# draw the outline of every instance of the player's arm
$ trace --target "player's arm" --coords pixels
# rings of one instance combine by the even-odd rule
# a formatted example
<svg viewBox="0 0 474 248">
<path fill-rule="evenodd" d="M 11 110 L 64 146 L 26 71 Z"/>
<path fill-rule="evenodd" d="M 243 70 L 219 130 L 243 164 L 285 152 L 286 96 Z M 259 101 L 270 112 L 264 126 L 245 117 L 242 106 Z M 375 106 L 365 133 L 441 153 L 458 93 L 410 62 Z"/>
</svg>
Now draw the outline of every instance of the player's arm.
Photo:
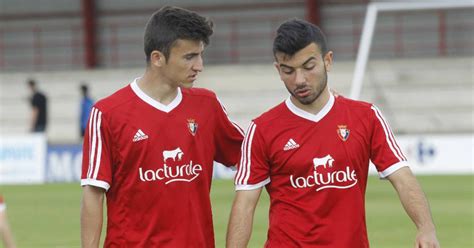
<svg viewBox="0 0 474 248">
<path fill-rule="evenodd" d="M 104 194 L 105 190 L 101 188 L 93 186 L 87 185 L 83 187 L 83 193 L 81 205 L 81 243 L 83 248 L 95 248 L 99 247 L 100 238 L 101 234 L 103 218 L 103 206 Z"/>
<path fill-rule="evenodd" d="M 250 190 L 241 190 L 237 191 L 234 200 L 231 212 L 227 231 L 226 244 L 226 248 L 232 248 L 247 247 L 251 234 L 252 230 L 254 213 L 257 204 L 261 194 L 262 188 Z"/>
<path fill-rule="evenodd" d="M 6 211 L 2 210 L 0 210 L 0 241 L 3 241 L 3 245 L 7 248 L 14 248 L 16 247 L 15 244 L 13 237 L 7 218 Z"/>
<path fill-rule="evenodd" d="M 387 177 L 397 192 L 401 202 L 405 210 L 415 224 L 418 231 L 415 243 L 415 248 L 439 248 L 440 246 L 436 236 L 436 232 L 428 202 L 418 182 L 409 167 L 403 167 L 393 173 Z"/>
</svg>

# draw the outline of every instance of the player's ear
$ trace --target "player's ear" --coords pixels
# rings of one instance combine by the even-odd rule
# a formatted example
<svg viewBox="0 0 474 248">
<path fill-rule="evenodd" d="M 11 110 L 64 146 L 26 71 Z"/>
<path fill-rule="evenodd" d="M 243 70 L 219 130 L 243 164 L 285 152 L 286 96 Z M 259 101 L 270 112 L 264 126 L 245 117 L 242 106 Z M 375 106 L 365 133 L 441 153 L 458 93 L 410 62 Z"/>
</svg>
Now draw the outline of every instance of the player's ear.
<svg viewBox="0 0 474 248">
<path fill-rule="evenodd" d="M 273 63 L 273 64 L 275 67 L 278 73 L 279 71 L 280 73 L 280 68 L 278 63 L 276 62 Z"/>
<path fill-rule="evenodd" d="M 159 67 L 164 66 L 162 65 L 166 64 L 166 59 L 163 53 L 159 51 L 155 50 L 151 52 L 150 57 L 150 64 L 155 65 L 153 66 Z"/>
<path fill-rule="evenodd" d="M 323 58 L 326 69 L 326 71 L 330 72 L 329 71 L 331 70 L 333 61 L 333 53 L 332 51 L 328 51 L 324 56 Z"/>
<path fill-rule="evenodd" d="M 276 69 L 280 76 L 281 76 L 281 69 L 280 64 L 276 61 L 273 63 Z"/>
<path fill-rule="evenodd" d="M 281 68 L 278 62 L 274 61 L 276 62 L 273 63 L 277 71 L 279 76 L 280 76 L 281 79 L 282 77 Z"/>
</svg>

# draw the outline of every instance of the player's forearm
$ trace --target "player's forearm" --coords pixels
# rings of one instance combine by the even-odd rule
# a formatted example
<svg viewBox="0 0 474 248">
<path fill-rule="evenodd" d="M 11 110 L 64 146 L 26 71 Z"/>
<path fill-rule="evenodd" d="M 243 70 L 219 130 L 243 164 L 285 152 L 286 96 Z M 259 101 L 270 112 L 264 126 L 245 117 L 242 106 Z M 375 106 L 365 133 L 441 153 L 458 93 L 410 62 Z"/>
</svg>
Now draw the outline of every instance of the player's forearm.
<svg viewBox="0 0 474 248">
<path fill-rule="evenodd" d="M 15 244 L 8 222 L 6 215 L 4 212 L 0 212 L 0 237 L 2 241 L 3 239 L 3 243 L 5 247 L 6 248 L 14 248 L 16 247 Z"/>
<path fill-rule="evenodd" d="M 81 208 L 81 243 L 83 248 L 95 248 L 99 247 L 100 238 L 101 234 L 103 218 L 103 193 L 91 192 L 90 186 L 86 186 L 84 190 Z"/>
<path fill-rule="evenodd" d="M 399 195 L 401 202 L 407 213 L 415 224 L 418 230 L 415 242 L 415 247 L 420 248 L 430 247 L 433 248 L 439 248 L 440 246 L 436 236 L 436 231 L 432 219 L 431 213 L 428 202 L 417 180 L 408 167 L 400 169 L 388 177 Z"/>
<path fill-rule="evenodd" d="M 4 228 L 4 229 L 0 231 L 1 233 L 1 234 L 5 248 L 14 248 L 16 247 L 15 244 L 12 233 L 11 232 L 9 228 Z"/>
<path fill-rule="evenodd" d="M 399 196 L 401 202 L 405 210 L 409 216 L 415 224 L 418 230 L 434 231 L 435 227 L 433 222 L 431 213 L 427 199 L 415 177 L 408 168 L 403 168 L 404 171 L 401 171 L 403 180 L 397 180 L 392 182 Z"/>
<path fill-rule="evenodd" d="M 248 209 L 244 206 L 236 204 L 234 204 L 231 213 L 227 232 L 226 245 L 227 248 L 234 248 L 247 247 L 252 231 L 253 217 L 254 212 L 250 209 Z"/>
<path fill-rule="evenodd" d="M 245 191 L 237 191 L 232 208 L 229 221 L 226 240 L 226 248 L 234 248 L 247 247 L 252 231 L 253 219 L 256 206 L 261 193 L 261 188 L 253 190 Z"/>
<path fill-rule="evenodd" d="M 426 198 L 419 185 L 413 185 L 411 189 L 407 189 L 407 193 L 402 193 L 400 196 L 402 203 L 407 213 L 420 231 L 420 229 L 430 230 L 434 231 L 435 227 L 433 223 L 431 213 L 428 202 Z"/>
<path fill-rule="evenodd" d="M 83 248 L 98 248 L 99 246 L 100 239 L 102 226 L 102 215 L 98 218 L 92 217 L 92 215 L 82 214 L 81 221 L 81 243 Z"/>
</svg>

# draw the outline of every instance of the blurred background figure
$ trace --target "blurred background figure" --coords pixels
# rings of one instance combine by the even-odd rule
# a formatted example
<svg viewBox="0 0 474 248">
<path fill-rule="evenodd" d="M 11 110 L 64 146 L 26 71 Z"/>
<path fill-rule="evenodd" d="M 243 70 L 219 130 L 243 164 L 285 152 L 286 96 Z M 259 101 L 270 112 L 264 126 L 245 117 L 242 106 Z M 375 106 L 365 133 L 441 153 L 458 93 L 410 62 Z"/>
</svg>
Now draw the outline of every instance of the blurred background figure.
<svg viewBox="0 0 474 248">
<path fill-rule="evenodd" d="M 84 133 L 87 125 L 88 119 L 89 116 L 94 103 L 94 101 L 89 95 L 89 88 L 87 84 L 83 82 L 80 87 L 81 92 L 82 96 L 80 106 L 80 135 L 82 139 L 84 137 Z"/>
<path fill-rule="evenodd" d="M 37 85 L 35 80 L 29 78 L 28 85 L 31 91 L 30 101 L 32 109 L 31 115 L 30 130 L 32 132 L 43 132 L 46 130 L 47 122 L 47 99 L 45 95 L 37 89 Z"/>
<path fill-rule="evenodd" d="M 3 197 L 4 196 L 0 195 L 0 238 L 5 248 L 12 248 L 16 247 L 14 241 L 12 233 L 10 229 L 7 217 L 6 210 L 6 205 L 4 202 Z"/>
</svg>

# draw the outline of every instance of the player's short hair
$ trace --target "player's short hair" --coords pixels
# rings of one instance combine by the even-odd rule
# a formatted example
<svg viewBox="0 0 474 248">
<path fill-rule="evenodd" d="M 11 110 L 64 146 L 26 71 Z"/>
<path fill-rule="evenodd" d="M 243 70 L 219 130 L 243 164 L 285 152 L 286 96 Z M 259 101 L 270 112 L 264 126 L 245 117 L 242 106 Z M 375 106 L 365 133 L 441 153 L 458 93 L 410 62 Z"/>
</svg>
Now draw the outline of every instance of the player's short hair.
<svg viewBox="0 0 474 248">
<path fill-rule="evenodd" d="M 304 48 L 310 44 L 314 42 L 320 49 L 322 56 L 324 56 L 328 51 L 326 42 L 326 38 L 324 34 L 319 27 L 313 24 L 303 20 L 296 18 L 285 21 L 279 26 L 273 45 L 273 52 L 274 56 L 278 53 L 282 53 L 286 55 L 292 56 L 300 50 Z"/>
<path fill-rule="evenodd" d="M 171 49 L 175 42 L 179 39 L 198 41 L 202 41 L 205 45 L 209 45 L 209 38 L 213 33 L 213 22 L 207 18 L 201 16 L 195 12 L 181 8 L 172 6 L 165 6 L 153 14 L 150 18 L 145 28 L 144 41 L 144 51 L 146 55 L 146 60 L 149 64 L 151 53 L 156 50 L 164 54 L 165 58 L 168 59 L 170 54 Z"/>
</svg>

